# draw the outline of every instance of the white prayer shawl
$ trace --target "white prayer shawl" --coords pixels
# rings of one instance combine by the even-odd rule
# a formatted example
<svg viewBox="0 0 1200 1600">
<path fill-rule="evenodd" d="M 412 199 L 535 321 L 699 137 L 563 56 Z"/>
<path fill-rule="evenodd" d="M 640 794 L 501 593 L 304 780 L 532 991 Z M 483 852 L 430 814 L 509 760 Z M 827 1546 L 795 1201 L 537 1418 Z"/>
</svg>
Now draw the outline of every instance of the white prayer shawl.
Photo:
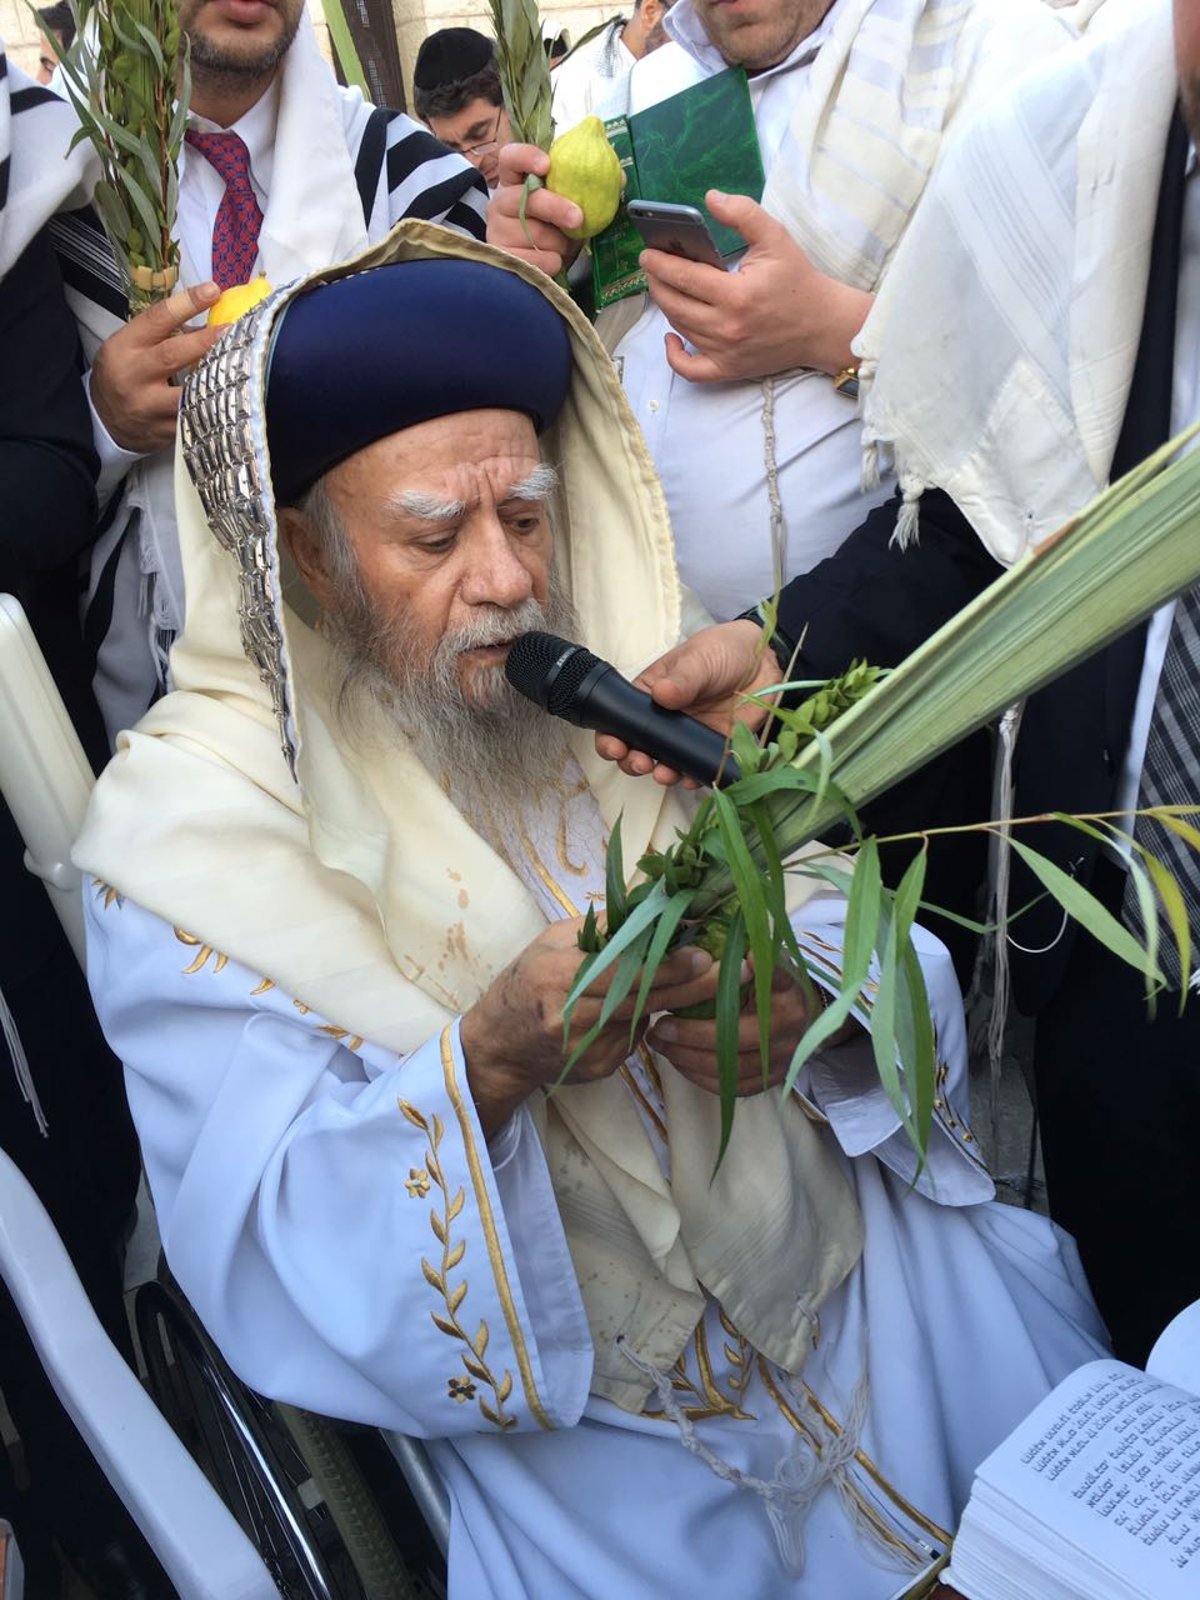
<svg viewBox="0 0 1200 1600">
<path fill-rule="evenodd" d="M 856 345 L 864 365 L 864 449 L 892 448 L 906 502 L 899 537 L 916 532 L 916 501 L 924 488 L 937 486 L 953 497 L 997 561 L 1013 563 L 1076 512 L 1106 483 L 1120 430 L 1139 341 L 1167 129 L 1176 97 L 1169 0 L 1109 0 L 1091 23 L 1084 42 L 1028 75 L 1004 104 L 995 103 L 947 157 Z"/>
<path fill-rule="evenodd" d="M 178 477 L 181 543 L 188 579 L 189 621 L 171 656 L 175 689 L 126 736 L 96 789 L 75 857 L 85 870 L 311 1005 L 335 1024 L 406 1055 L 441 1033 L 545 926 L 545 914 L 510 866 L 479 836 L 392 727 L 378 729 L 366 757 L 348 748 L 330 703 L 328 647 L 294 610 L 271 600 L 288 576 L 255 556 L 248 566 L 283 634 L 264 684 L 247 658 L 238 621 L 239 565 L 219 546 L 181 465 Z M 596 1206 L 589 1242 L 608 1259 L 611 1292 L 598 1282 L 588 1319 L 660 1371 L 673 1365 L 703 1311 L 705 1283 L 720 1293 L 754 1347 L 791 1372 L 810 1351 L 816 1308 L 852 1268 L 861 1248 L 861 1221 L 831 1145 L 794 1105 L 764 1094 L 739 1109 L 720 1184 L 672 1195 L 620 1081 L 605 1084 L 561 1091 L 556 1104 Z M 526 279 L 554 300 L 572 332 L 576 372 L 564 414 L 543 445 L 562 472 L 558 558 L 590 646 L 632 673 L 679 637 L 681 599 L 661 490 L 616 378 L 584 317 L 535 269 L 440 229 L 409 222 L 352 267 L 401 256 L 457 256 L 488 261 Z M 581 735 L 574 751 L 607 826 L 620 814 L 628 859 L 669 844 L 688 814 L 682 799 L 597 760 L 590 736 Z M 236 406 L 250 405 L 255 461 L 210 479 L 210 494 L 255 472 L 266 518 L 273 519 L 259 403 L 239 384 L 217 392 L 212 415 L 240 441 L 247 437 Z M 671 1114 L 706 1174 L 715 1155 L 717 1101 L 681 1082 L 673 1084 Z M 598 1365 L 595 1390 L 637 1411 L 652 1382 L 611 1357 Z M 261 386 L 275 299 L 237 325 Z M 212 417 L 197 416 L 195 428 L 212 451 Z M 280 725 L 299 783 L 280 750 Z"/>
<path fill-rule="evenodd" d="M 339 88 L 322 56 L 306 8 L 296 36 L 283 61 L 271 183 L 260 232 L 258 270 L 277 287 L 356 254 L 406 215 L 444 221 L 481 233 L 486 196 L 473 170 L 405 116 L 395 113 L 388 125 L 368 226 L 356 181 L 355 161 L 374 110 L 356 89 Z M 109 631 L 95 688 L 111 736 L 141 713 L 166 675 L 166 653 L 184 618 L 183 578 L 174 515 L 172 452 L 162 451 L 142 458 L 131 469 L 118 492 L 123 498 L 93 553 L 88 603 L 91 607 L 111 560 L 119 560 Z M 102 342 L 124 323 L 124 298 L 102 235 L 81 218 L 62 221 L 55 233 L 68 291 L 89 363 Z M 132 526 L 136 527 L 137 550 L 118 553 Z M 101 607 L 110 605 L 106 585 Z"/>
<path fill-rule="evenodd" d="M 0 40 L 0 276 L 5 275 L 56 211 L 87 204 L 98 169 L 89 143 L 83 143 L 68 153 L 67 147 L 78 125 L 74 113 L 50 90 L 35 83 L 9 61 Z"/>
<path fill-rule="evenodd" d="M 806 75 L 784 141 L 768 172 L 761 204 L 786 227 L 820 271 L 867 292 L 877 288 L 926 185 L 950 127 L 968 105 L 974 112 L 1036 59 L 1056 52 L 1074 37 L 1068 26 L 1041 0 L 837 0 L 833 26 Z M 713 69 L 713 47 L 700 44 L 699 21 L 681 0 L 665 24 L 677 42 L 650 54 L 634 68 L 627 91 L 633 111 L 703 81 Z M 645 297 L 633 297 L 602 313 L 598 325 L 607 348 L 613 349 L 641 314 Z"/>
</svg>

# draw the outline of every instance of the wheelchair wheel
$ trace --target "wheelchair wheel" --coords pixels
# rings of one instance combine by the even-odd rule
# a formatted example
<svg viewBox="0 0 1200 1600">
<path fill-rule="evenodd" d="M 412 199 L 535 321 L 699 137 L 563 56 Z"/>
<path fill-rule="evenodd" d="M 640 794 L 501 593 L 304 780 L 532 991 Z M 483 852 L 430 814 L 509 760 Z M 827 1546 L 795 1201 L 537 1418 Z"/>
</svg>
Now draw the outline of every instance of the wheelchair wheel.
<svg viewBox="0 0 1200 1600">
<path fill-rule="evenodd" d="M 289 1600 L 436 1600 L 438 1588 L 409 1573 L 346 1439 L 329 1421 L 298 1409 L 267 1402 L 236 1379 L 184 1298 L 153 1281 L 138 1289 L 134 1303 L 135 1322 L 154 1398 L 264 1559 L 282 1595 Z"/>
</svg>

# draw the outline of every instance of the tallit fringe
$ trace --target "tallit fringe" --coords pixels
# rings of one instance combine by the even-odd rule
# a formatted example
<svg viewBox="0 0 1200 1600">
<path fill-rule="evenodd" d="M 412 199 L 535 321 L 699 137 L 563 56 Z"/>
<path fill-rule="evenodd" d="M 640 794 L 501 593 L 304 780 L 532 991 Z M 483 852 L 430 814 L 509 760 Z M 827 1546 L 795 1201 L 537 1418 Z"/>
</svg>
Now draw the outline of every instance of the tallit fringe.
<svg viewBox="0 0 1200 1600">
<path fill-rule="evenodd" d="M 919 501 L 927 485 L 913 473 L 901 470 L 897 475 L 902 496 L 902 503 L 890 543 L 903 551 L 919 541 Z"/>
<path fill-rule="evenodd" d="M 1015 749 L 1024 707 L 1023 701 L 1007 708 L 998 725 L 998 756 L 994 782 L 992 814 L 1000 823 L 989 844 L 989 879 L 991 886 L 988 920 L 995 928 L 984 941 L 972 989 L 973 998 L 981 987 L 981 975 L 986 962 L 992 969 L 992 991 L 986 1026 L 990 1110 L 994 1141 L 999 1138 L 999 1095 L 1004 1041 L 1011 999 L 1008 922 L 1011 879 L 1011 851 L 1009 845 L 1013 813 Z"/>
<path fill-rule="evenodd" d="M 805 1528 L 811 1508 L 822 1489 L 832 1485 L 854 1530 L 868 1543 L 880 1544 L 879 1535 L 870 1520 L 863 1514 L 846 1476 L 859 1448 L 869 1401 L 869 1387 L 865 1374 L 856 1388 L 848 1417 L 840 1434 L 833 1434 L 823 1428 L 819 1451 L 807 1437 L 798 1433 L 791 1449 L 782 1456 L 770 1481 L 737 1469 L 703 1442 L 676 1395 L 669 1375 L 634 1353 L 620 1335 L 616 1342 L 622 1353 L 651 1384 L 662 1411 L 677 1427 L 682 1445 L 721 1480 L 761 1498 L 784 1570 L 793 1578 L 802 1575 L 806 1561 Z"/>
<path fill-rule="evenodd" d="M 31 1109 L 43 1138 L 48 1136 L 48 1122 L 40 1102 L 14 1016 L 0 988 L 0 1030 L 12 1061 L 17 1082 L 24 1099 Z"/>
<path fill-rule="evenodd" d="M 159 576 L 148 541 L 139 540 L 139 567 L 141 578 L 138 602 L 138 615 L 146 621 L 148 648 L 154 664 L 156 680 L 163 693 L 168 687 L 169 654 L 178 631 L 166 607 L 159 600 Z"/>
</svg>

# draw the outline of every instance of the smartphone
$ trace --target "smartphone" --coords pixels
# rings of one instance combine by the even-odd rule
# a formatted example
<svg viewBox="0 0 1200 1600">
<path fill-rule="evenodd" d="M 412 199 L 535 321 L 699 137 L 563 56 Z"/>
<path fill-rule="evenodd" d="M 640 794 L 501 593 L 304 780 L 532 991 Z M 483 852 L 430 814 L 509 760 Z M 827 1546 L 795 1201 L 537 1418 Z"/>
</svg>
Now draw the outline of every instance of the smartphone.
<svg viewBox="0 0 1200 1600">
<path fill-rule="evenodd" d="M 723 270 L 727 269 L 705 218 L 698 208 L 687 205 L 632 199 L 626 205 L 627 214 L 649 247 Z"/>
</svg>

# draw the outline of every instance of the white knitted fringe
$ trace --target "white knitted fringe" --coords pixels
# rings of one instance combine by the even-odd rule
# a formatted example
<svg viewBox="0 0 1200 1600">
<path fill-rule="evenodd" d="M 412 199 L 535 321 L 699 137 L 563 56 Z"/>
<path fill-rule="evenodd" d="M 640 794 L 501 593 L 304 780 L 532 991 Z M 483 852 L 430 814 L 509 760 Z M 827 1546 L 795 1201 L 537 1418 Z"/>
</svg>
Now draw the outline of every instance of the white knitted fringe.
<svg viewBox="0 0 1200 1600">
<path fill-rule="evenodd" d="M 761 1498 L 775 1539 L 782 1565 L 790 1576 L 800 1576 L 805 1566 L 805 1527 L 812 1505 L 823 1488 L 831 1484 L 856 1532 L 870 1539 L 878 1538 L 871 1523 L 863 1516 L 847 1481 L 847 1471 L 857 1452 L 867 1412 L 869 1390 L 865 1375 L 858 1385 L 842 1432 L 834 1434 L 824 1429 L 819 1452 L 805 1435 L 798 1434 L 792 1448 L 781 1457 L 770 1481 L 742 1471 L 725 1460 L 698 1437 L 695 1425 L 677 1399 L 670 1377 L 634 1353 L 619 1335 L 616 1342 L 627 1359 L 651 1382 L 662 1411 L 677 1427 L 683 1446 L 721 1480 Z"/>
<path fill-rule="evenodd" d="M 17 1081 L 24 1099 L 30 1106 L 41 1134 L 48 1137 L 48 1123 L 39 1099 L 28 1062 L 15 1020 L 1 988 L 0 991 L 0 1030 L 12 1061 Z"/>
</svg>

